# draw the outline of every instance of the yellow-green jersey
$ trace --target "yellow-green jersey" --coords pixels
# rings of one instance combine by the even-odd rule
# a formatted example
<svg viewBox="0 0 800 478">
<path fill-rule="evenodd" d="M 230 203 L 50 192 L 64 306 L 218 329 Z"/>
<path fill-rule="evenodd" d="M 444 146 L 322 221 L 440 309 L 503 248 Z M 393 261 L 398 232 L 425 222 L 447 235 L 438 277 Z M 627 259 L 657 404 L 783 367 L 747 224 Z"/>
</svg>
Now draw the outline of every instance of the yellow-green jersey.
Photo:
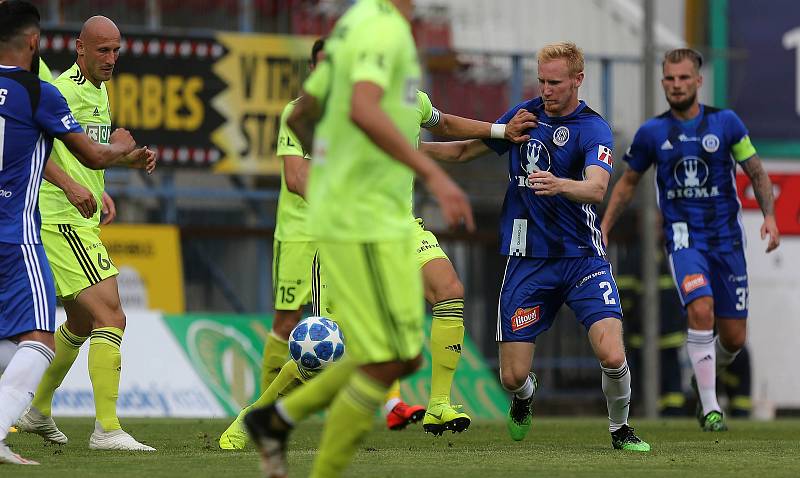
<svg viewBox="0 0 800 478">
<path fill-rule="evenodd" d="M 82 74 L 78 65 L 76 63 L 52 82 L 65 98 L 75 118 L 92 140 L 104 144 L 108 144 L 111 131 L 111 120 L 108 96 L 105 83 L 101 83 L 100 88 L 96 87 Z M 39 204 L 43 224 L 69 224 L 77 226 L 98 226 L 101 209 L 99 206 L 93 217 L 87 219 L 82 217 L 80 213 L 68 200 L 62 190 L 47 181 L 43 181 L 39 198 Z M 50 160 L 55 162 L 74 180 L 90 190 L 93 194 L 98 205 L 102 204 L 101 197 L 104 190 L 104 171 L 90 169 L 82 165 L 60 140 L 55 140 Z"/>
<path fill-rule="evenodd" d="M 410 24 L 389 0 L 361 0 L 340 19 L 326 43 L 326 59 L 312 73 L 304 85 L 304 89 L 324 104 L 324 113 L 316 129 L 311 172 L 308 190 L 309 226 L 314 240 L 367 242 L 390 240 L 411 236 L 414 224 L 408 220 L 409 185 L 413 179 L 413 172 L 406 166 L 383 152 L 349 119 L 353 86 L 360 81 L 374 83 L 384 91 L 380 106 L 409 144 L 415 146 L 419 131 L 417 104 L 417 89 L 420 78 L 420 68 Z"/>
<path fill-rule="evenodd" d="M 51 83 L 53 82 L 53 78 L 51 70 L 49 68 L 42 58 L 40 56 L 39 61 L 39 71 L 38 75 L 41 80 Z"/>
<path fill-rule="evenodd" d="M 308 203 L 299 195 L 292 192 L 287 188 L 283 161 L 281 161 L 281 188 L 278 203 L 276 219 L 275 239 L 283 242 L 298 241 L 306 242 L 311 240 L 307 224 Z M 277 156 L 298 156 L 310 160 L 310 156 L 305 153 L 296 135 L 288 126 L 286 122 L 294 108 L 297 100 L 295 100 L 286 105 L 281 115 L 278 139 Z"/>
</svg>

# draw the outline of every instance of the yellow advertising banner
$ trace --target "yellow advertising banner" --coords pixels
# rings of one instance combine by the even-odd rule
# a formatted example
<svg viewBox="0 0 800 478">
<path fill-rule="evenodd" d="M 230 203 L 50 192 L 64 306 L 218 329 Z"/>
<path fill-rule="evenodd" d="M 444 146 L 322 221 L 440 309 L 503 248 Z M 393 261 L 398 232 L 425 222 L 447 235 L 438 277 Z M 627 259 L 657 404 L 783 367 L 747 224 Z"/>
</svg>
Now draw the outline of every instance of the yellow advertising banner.
<svg viewBox="0 0 800 478">
<path fill-rule="evenodd" d="M 168 313 L 185 313 L 182 258 L 178 228 L 170 225 L 137 225 L 121 224 L 101 227 L 101 238 L 108 251 L 110 258 L 119 271 L 118 281 L 123 307 L 129 309 L 133 308 L 158 310 Z"/>
</svg>

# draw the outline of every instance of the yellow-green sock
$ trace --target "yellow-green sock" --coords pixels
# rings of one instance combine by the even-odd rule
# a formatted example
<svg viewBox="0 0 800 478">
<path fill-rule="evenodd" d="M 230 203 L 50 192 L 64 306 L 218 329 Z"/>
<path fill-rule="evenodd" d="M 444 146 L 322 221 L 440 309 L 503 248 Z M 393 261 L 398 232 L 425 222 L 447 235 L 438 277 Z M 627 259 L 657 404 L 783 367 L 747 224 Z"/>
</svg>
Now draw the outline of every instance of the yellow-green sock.
<svg viewBox="0 0 800 478">
<path fill-rule="evenodd" d="M 121 358 L 120 347 L 124 330 L 114 327 L 102 327 L 93 330 L 91 334 L 88 362 L 89 373 L 92 384 L 96 413 L 96 418 L 100 423 L 104 431 L 116 430 L 121 428 L 116 412 L 116 408 L 121 370 Z"/>
<path fill-rule="evenodd" d="M 384 403 L 387 403 L 392 400 L 397 399 L 401 399 L 401 395 L 400 382 L 399 380 L 395 380 L 392 385 L 388 389 L 384 399 Z"/>
<path fill-rule="evenodd" d="M 55 341 L 55 356 L 51 364 L 47 369 L 40 382 L 31 405 L 39 410 L 42 414 L 50 416 L 54 392 L 59 387 L 78 355 L 81 345 L 89 338 L 78 336 L 72 333 L 67 329 L 66 324 L 62 324 L 56 331 L 54 335 Z"/>
<path fill-rule="evenodd" d="M 261 374 L 261 391 L 267 390 L 272 382 L 279 374 L 289 355 L 288 341 L 278 336 L 273 331 L 268 334 L 264 347 Z"/>
<path fill-rule="evenodd" d="M 433 317 L 431 329 L 431 382 L 430 405 L 443 402 L 449 403 L 451 387 L 457 365 L 460 360 L 464 337 L 463 313 L 464 303 L 463 299 L 451 299 L 438 302 L 433 305 Z"/>
<path fill-rule="evenodd" d="M 314 378 L 292 392 L 278 402 L 290 421 L 296 423 L 327 406 L 341 389 L 347 384 L 356 368 L 356 363 L 346 357 L 334 364 Z"/>
<path fill-rule="evenodd" d="M 358 445 L 366 434 L 371 430 L 374 420 L 375 410 L 379 408 L 387 390 L 386 386 L 374 380 L 360 371 L 355 371 L 348 382 L 337 395 L 330 408 L 317 457 L 313 464 L 311 476 L 317 478 L 341 476 L 345 468 L 350 462 Z"/>
</svg>

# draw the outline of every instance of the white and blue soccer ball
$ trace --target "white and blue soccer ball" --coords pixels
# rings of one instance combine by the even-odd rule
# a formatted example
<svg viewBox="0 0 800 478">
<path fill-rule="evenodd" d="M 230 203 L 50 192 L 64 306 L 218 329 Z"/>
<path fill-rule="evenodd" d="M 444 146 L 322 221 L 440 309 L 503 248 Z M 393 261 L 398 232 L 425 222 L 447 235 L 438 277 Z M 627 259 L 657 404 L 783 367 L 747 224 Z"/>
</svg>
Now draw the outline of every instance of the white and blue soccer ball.
<svg viewBox="0 0 800 478">
<path fill-rule="evenodd" d="M 289 349 L 292 359 L 303 369 L 310 371 L 318 371 L 339 360 L 345 352 L 344 338 L 340 328 L 336 322 L 328 318 L 314 316 L 301 320 L 289 335 Z"/>
</svg>

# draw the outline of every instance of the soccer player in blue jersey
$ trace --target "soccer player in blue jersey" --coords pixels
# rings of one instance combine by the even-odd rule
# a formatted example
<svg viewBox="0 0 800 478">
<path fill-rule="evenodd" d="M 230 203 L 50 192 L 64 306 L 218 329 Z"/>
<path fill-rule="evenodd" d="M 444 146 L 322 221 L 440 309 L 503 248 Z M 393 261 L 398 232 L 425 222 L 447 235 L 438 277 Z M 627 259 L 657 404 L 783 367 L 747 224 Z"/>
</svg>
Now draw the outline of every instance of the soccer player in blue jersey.
<svg viewBox="0 0 800 478">
<path fill-rule="evenodd" d="M 631 199 L 643 173 L 652 165 L 656 168 L 657 195 L 662 215 L 666 246 L 674 281 L 688 316 L 687 349 L 695 375 L 699 398 L 698 419 L 704 431 L 723 431 L 727 429 L 717 398 L 715 385 L 717 372 L 732 362 L 745 342 L 748 304 L 748 282 L 744 251 L 744 236 L 735 182 L 736 164 L 740 165 L 752 182 L 754 193 L 764 216 L 760 238 L 769 237 L 767 253 L 778 247 L 780 238 L 775 219 L 772 185 L 751 142 L 744 124 L 733 111 L 700 104 L 696 95 L 703 81 L 700 71 L 702 56 L 692 49 L 676 49 L 667 53 L 664 59 L 662 84 L 670 110 L 644 123 L 639 129 L 625 158 L 629 167 L 614 187 L 602 225 L 606 236 Z M 715 339 L 713 332 L 715 324 L 719 332 Z"/>
<path fill-rule="evenodd" d="M 0 463 L 23 464 L 37 464 L 12 452 L 4 442 L 9 429 L 29 404 L 43 373 L 52 360 L 54 347 L 55 295 L 53 280 L 40 238 L 41 220 L 38 208 L 38 193 L 45 164 L 52 148 L 54 136 L 61 139 L 87 167 L 101 169 L 123 160 L 136 146 L 128 131 L 118 130 L 112 134 L 110 145 L 101 145 L 90 140 L 72 115 L 63 97 L 55 87 L 38 79 L 35 74 L 39 64 L 39 14 L 37 8 L 25 1 L 0 2 L 0 285 L 0 372 Z M 145 158 L 137 156 L 138 160 L 130 165 L 145 167 Z"/>
<path fill-rule="evenodd" d="M 650 445 L 638 438 L 628 424 L 631 384 L 622 338 L 622 312 L 617 289 L 602 241 L 595 205 L 603 201 L 612 168 L 613 137 L 610 128 L 601 116 L 578 99 L 578 90 L 584 79 L 584 59 L 581 50 L 574 43 L 562 42 L 545 46 L 538 52 L 538 74 L 541 96 L 513 107 L 496 122 L 505 124 L 521 108 L 538 116 L 539 126 L 530 130 L 530 140 L 518 145 L 502 140 L 471 141 L 447 143 L 424 143 L 422 150 L 436 159 L 447 161 L 466 161 L 492 150 L 499 154 L 509 152 L 509 181 L 501 217 L 501 253 L 508 257 L 500 298 L 497 327 L 502 386 L 513 394 L 507 422 L 513 440 L 523 440 L 531 426 L 532 402 L 537 386 L 536 376 L 530 371 L 537 336 L 550 328 L 561 305 L 567 303 L 587 330 L 589 339 L 602 368 L 602 387 L 607 400 L 612 446 L 617 449 L 649 451 Z"/>
</svg>

